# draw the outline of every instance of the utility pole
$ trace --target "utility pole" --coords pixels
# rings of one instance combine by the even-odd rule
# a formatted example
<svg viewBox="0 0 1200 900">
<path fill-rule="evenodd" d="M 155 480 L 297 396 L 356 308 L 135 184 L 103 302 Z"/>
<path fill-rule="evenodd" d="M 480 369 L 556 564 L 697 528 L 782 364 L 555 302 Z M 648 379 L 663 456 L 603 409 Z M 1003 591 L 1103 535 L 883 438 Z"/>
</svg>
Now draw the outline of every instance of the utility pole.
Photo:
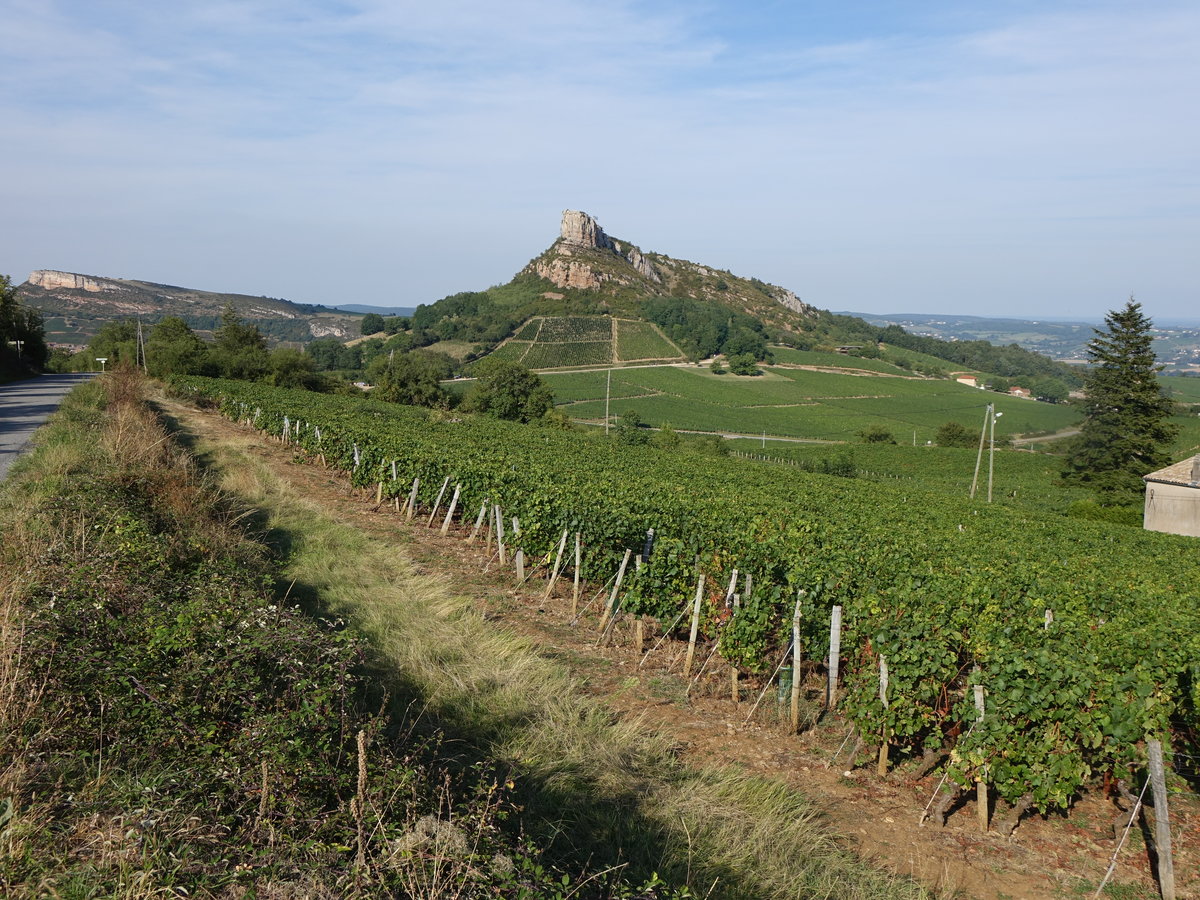
<svg viewBox="0 0 1200 900">
<path fill-rule="evenodd" d="M 995 423 L 997 418 L 1004 414 L 994 412 L 994 407 L 988 406 L 992 411 L 990 429 L 989 468 L 988 477 L 988 503 L 992 503 L 992 488 L 994 467 L 995 431 Z"/>
<path fill-rule="evenodd" d="M 975 496 L 986 436 L 988 424 L 990 420 L 993 407 L 993 404 L 988 404 L 986 408 L 983 424 L 981 432 L 975 469 L 969 496 L 972 500 Z"/>
</svg>

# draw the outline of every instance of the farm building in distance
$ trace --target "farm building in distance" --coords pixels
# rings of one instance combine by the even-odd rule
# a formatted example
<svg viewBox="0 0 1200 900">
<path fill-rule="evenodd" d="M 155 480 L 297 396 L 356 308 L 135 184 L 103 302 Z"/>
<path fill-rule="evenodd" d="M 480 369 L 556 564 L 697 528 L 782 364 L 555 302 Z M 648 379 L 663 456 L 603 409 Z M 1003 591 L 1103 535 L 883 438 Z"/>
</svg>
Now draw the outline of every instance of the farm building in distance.
<svg viewBox="0 0 1200 900">
<path fill-rule="evenodd" d="M 1146 487 L 1144 514 L 1144 529 L 1200 537 L 1200 454 L 1144 476 Z"/>
</svg>

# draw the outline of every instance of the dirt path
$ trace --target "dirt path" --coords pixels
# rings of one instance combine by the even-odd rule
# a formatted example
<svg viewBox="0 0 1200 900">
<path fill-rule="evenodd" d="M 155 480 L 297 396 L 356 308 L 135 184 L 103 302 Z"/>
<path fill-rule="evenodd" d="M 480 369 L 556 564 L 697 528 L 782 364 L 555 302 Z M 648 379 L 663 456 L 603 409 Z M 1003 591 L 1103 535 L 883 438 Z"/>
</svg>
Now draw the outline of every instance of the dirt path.
<svg viewBox="0 0 1200 900">
<path fill-rule="evenodd" d="M 544 601 L 546 566 L 539 566 L 523 588 L 486 552 L 483 539 L 468 545 L 465 531 L 454 527 L 446 537 L 423 524 L 422 516 L 406 523 L 388 503 L 376 510 L 371 496 L 351 488 L 344 475 L 296 459 L 294 450 L 264 438 L 255 450 L 304 495 L 321 503 L 330 514 L 402 549 L 420 570 L 441 573 L 496 622 L 528 637 L 546 655 L 572 670 L 587 692 L 622 716 L 634 717 L 674 737 L 685 760 L 740 764 L 747 772 L 789 782 L 822 809 L 835 831 L 845 835 L 864 856 L 951 895 L 989 899 L 1090 897 L 1105 872 L 1115 846 L 1110 827 L 1118 809 L 1104 797 L 1085 796 L 1068 819 L 1028 817 L 1011 838 L 979 833 L 973 801 L 954 810 L 945 828 L 919 824 L 922 811 L 939 786 L 935 777 L 916 779 L 902 768 L 881 779 L 874 774 L 874 747 L 863 747 L 857 768 L 851 766 L 847 749 L 838 754 L 849 728 L 838 716 L 827 717 L 798 736 L 786 735 L 773 689 L 767 691 L 756 715 L 748 717 L 762 683 L 745 679 L 738 704 L 732 703 L 729 670 L 710 663 L 691 687 L 681 677 L 684 644 L 670 640 L 649 654 L 636 651 L 632 621 L 619 622 L 611 646 L 597 647 L 596 585 L 584 594 L 581 604 L 591 600 L 578 625 L 571 625 L 570 583 L 562 578 L 556 594 Z M 1184 794 L 1171 809 L 1178 897 L 1200 896 L 1199 802 Z M 1121 854 L 1115 880 L 1125 886 L 1122 898 L 1156 897 L 1143 838 L 1137 829 Z M 245 439 L 247 430 L 215 415 L 171 402 L 164 405 L 187 429 L 208 440 Z M 816 718 L 817 684 L 808 690 L 806 718 Z M 653 648 L 658 636 L 647 628 L 646 650 Z"/>
</svg>

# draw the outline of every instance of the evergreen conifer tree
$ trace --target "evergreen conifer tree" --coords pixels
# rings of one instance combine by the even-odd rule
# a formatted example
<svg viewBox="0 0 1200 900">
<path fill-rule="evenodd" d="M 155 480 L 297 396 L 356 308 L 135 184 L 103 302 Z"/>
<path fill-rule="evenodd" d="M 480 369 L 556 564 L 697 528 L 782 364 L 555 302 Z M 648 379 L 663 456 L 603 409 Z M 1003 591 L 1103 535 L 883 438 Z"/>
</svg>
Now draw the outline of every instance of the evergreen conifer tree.
<svg viewBox="0 0 1200 900">
<path fill-rule="evenodd" d="M 1143 489 L 1142 476 L 1169 463 L 1166 447 L 1177 431 L 1169 420 L 1173 404 L 1164 394 L 1156 376 L 1162 367 L 1157 365 L 1152 347 L 1151 320 L 1142 313 L 1140 304 L 1131 298 L 1123 308 L 1109 313 L 1105 320 L 1106 330 L 1098 330 L 1087 348 L 1091 368 L 1086 381 L 1085 421 L 1063 476 L 1068 482 L 1094 488 L 1106 506 L 1136 502 Z"/>
</svg>

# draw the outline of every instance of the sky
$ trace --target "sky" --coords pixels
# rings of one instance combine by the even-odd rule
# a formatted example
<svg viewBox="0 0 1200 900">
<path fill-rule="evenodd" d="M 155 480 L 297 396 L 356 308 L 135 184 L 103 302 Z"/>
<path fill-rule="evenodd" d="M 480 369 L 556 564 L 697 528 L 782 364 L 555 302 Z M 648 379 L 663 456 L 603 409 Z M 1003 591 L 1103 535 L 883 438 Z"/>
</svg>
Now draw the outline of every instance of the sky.
<svg viewBox="0 0 1200 900">
<path fill-rule="evenodd" d="M 562 209 L 584 209 L 610 234 L 651 250 L 779 284 L 820 308 L 875 313 L 918 312 L 1027 317 L 1097 317 L 1134 296 L 1152 318 L 1200 317 L 1200 3 L 1174 0 L 911 0 L 826 2 L 750 0 L 440 0 L 0 0 L 5 63 L 0 71 L 0 270 L 19 282 L 39 267 L 328 304 L 411 306 L 505 282 L 556 239 Z"/>
</svg>

